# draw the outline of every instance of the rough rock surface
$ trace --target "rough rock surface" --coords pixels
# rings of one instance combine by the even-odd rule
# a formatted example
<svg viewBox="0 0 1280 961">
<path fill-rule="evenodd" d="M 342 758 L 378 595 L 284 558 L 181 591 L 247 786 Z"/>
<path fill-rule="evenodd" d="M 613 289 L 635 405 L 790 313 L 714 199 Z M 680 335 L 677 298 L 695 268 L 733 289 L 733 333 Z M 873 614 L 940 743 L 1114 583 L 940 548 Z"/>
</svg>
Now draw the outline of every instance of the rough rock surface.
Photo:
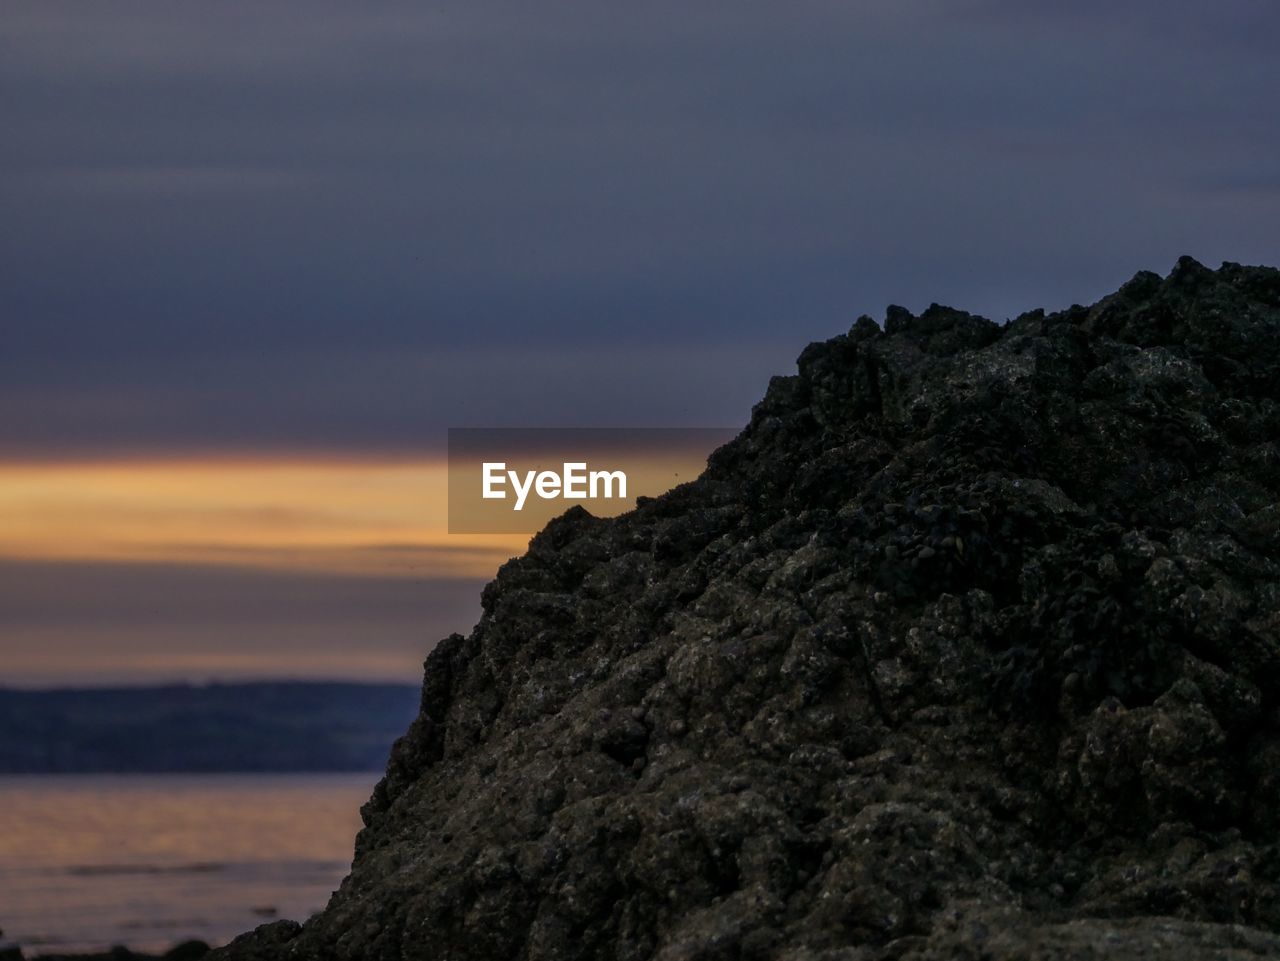
<svg viewBox="0 0 1280 961">
<path fill-rule="evenodd" d="M 775 378 L 741 436 L 715 453 L 704 476 L 611 521 L 575 509 L 552 523 L 483 592 L 484 616 L 469 637 L 448 637 L 428 657 L 421 715 L 401 741 L 365 812 L 352 872 L 325 911 L 302 927 L 283 921 L 242 937 L 216 956 L 227 959 L 661 959 L 671 961 L 1280 957 L 1280 271 L 1227 265 L 1215 272 L 1184 258 L 1167 278 L 1144 272 L 1095 307 L 1025 315 L 1003 326 L 936 305 L 917 317 L 900 308 L 802 352 L 797 376 Z"/>
</svg>

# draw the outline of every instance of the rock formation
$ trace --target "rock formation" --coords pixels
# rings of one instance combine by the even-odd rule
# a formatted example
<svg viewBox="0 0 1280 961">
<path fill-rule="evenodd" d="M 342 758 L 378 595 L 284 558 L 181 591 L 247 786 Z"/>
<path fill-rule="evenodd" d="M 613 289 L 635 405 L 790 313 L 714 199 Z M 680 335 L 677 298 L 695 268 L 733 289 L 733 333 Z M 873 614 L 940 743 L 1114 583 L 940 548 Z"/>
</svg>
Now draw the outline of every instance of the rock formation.
<svg viewBox="0 0 1280 961">
<path fill-rule="evenodd" d="M 325 911 L 304 925 L 268 924 L 216 954 L 223 959 L 416 959 L 685 961 L 1280 957 L 1280 270 L 1226 265 L 1214 272 L 1185 257 L 1167 278 L 1144 272 L 1095 306 L 1026 314 L 1004 325 L 935 305 L 918 317 L 898 307 L 800 355 L 797 375 L 775 378 L 741 436 L 715 453 L 701 478 L 610 521 L 574 509 L 550 524 L 483 591 L 483 617 L 470 635 L 444 639 L 427 658 L 422 707 L 365 810 L 352 871 Z"/>
</svg>

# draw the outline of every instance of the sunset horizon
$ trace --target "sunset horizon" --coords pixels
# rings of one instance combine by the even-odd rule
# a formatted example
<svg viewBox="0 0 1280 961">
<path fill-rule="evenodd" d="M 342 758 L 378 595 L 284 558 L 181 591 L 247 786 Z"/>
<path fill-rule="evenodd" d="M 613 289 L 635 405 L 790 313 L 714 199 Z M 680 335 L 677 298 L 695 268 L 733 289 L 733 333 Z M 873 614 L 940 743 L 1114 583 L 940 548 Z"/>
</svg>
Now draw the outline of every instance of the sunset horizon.
<svg viewBox="0 0 1280 961">
<path fill-rule="evenodd" d="M 0 14 L 0 933 L 0 961 L 936 961 L 1151 961 L 1280 956 L 1280 276 L 1280 241 L 1279 6 L 1258 1 L 907 0 L 594 4 L 571 0 L 359 5 L 342 0 L 6 0 Z"/>
</svg>

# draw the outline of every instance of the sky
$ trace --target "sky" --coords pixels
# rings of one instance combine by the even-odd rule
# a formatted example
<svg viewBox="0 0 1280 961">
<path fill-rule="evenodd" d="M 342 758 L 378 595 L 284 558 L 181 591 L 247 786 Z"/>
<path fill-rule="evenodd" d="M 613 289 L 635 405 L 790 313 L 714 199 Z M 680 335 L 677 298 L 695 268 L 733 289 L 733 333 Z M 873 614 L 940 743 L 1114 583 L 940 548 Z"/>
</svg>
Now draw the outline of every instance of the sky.
<svg viewBox="0 0 1280 961">
<path fill-rule="evenodd" d="M 1274 118 L 1280 9 L 1268 2 L 925 0 L 589 4 L 585 2 L 404 4 L 7 0 L 0 24 L 0 684 L 47 684 L 264 676 L 416 678 L 429 645 L 476 620 L 479 587 L 523 541 L 447 534 L 442 489 L 445 429 L 464 426 L 741 426 L 773 373 L 789 373 L 803 344 L 844 331 L 859 314 L 943 302 L 1002 320 L 1028 309 L 1093 302 L 1142 268 L 1166 272 L 1182 253 L 1207 262 L 1276 263 L 1280 210 L 1280 126 Z"/>
</svg>

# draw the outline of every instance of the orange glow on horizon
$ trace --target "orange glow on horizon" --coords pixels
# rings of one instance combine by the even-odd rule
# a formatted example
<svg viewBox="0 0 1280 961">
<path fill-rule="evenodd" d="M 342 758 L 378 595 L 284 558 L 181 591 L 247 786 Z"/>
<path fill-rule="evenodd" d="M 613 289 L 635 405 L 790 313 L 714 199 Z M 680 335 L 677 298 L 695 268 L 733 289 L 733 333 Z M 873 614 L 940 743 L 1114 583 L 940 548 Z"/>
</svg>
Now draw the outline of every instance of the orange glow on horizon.
<svg viewBox="0 0 1280 961">
<path fill-rule="evenodd" d="M 0 464 L 0 557 L 13 560 L 127 562 L 231 565 L 284 570 L 385 577 L 491 577 L 502 562 L 526 549 L 527 535 L 452 535 L 447 532 L 447 466 L 444 459 L 264 458 L 216 457 L 200 458 Z"/>
</svg>

